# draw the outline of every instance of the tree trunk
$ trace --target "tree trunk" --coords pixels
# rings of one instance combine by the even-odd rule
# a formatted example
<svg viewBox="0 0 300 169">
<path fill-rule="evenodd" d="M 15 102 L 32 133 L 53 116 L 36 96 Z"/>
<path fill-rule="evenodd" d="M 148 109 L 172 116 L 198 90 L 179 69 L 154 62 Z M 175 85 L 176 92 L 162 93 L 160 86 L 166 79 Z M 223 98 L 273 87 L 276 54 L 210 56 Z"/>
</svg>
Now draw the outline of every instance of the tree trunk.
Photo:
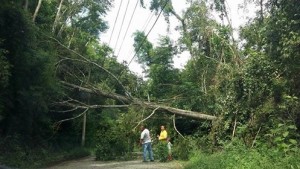
<svg viewBox="0 0 300 169">
<path fill-rule="evenodd" d="M 61 0 L 59 6 L 57 10 L 56 16 L 52 27 L 52 31 L 54 34 L 57 24 L 57 23 L 60 17 L 60 13 L 62 5 L 64 0 Z"/>
<path fill-rule="evenodd" d="M 187 29 L 187 26 L 183 17 L 180 17 L 179 14 L 176 13 L 174 9 L 173 8 L 170 12 L 180 21 L 182 26 L 182 30 L 184 35 L 185 42 L 187 46 L 189 52 L 191 56 L 192 58 L 193 56 L 192 45 L 192 41 L 189 33 Z"/>
<path fill-rule="evenodd" d="M 263 0 L 260 0 L 260 21 L 262 24 L 264 19 L 263 6 Z"/>
<path fill-rule="evenodd" d="M 36 8 L 33 16 L 32 21 L 35 22 L 35 20 L 39 11 L 39 10 L 41 6 L 42 0 L 39 0 Z"/>
<path fill-rule="evenodd" d="M 236 43 L 235 39 L 233 35 L 233 28 L 232 23 L 229 17 L 225 3 L 223 3 L 224 10 L 223 11 L 225 15 L 226 19 L 228 23 L 228 25 L 230 29 L 230 34 L 232 41 L 233 45 L 232 45 L 234 58 L 234 62 L 235 62 L 237 66 L 240 66 L 242 61 L 241 61 L 240 57 L 241 58 L 239 53 L 238 52 L 237 46 L 239 46 Z"/>
<path fill-rule="evenodd" d="M 26 12 L 28 9 L 28 4 L 29 4 L 28 0 L 25 0 L 24 6 L 23 7 Z"/>
<path fill-rule="evenodd" d="M 168 106 L 162 105 L 156 103 L 144 101 L 142 101 L 136 98 L 129 98 L 115 93 L 109 92 L 110 93 L 101 90 L 97 88 L 91 88 L 93 89 L 82 87 L 77 85 L 71 84 L 67 82 L 63 81 L 61 81 L 62 84 L 66 86 L 81 90 L 82 91 L 95 94 L 109 98 L 120 101 L 124 103 L 142 106 L 151 109 L 155 109 L 169 112 L 177 115 L 194 118 L 195 119 L 214 120 L 218 117 L 210 115 L 208 115 L 203 113 L 180 109 Z"/>
</svg>

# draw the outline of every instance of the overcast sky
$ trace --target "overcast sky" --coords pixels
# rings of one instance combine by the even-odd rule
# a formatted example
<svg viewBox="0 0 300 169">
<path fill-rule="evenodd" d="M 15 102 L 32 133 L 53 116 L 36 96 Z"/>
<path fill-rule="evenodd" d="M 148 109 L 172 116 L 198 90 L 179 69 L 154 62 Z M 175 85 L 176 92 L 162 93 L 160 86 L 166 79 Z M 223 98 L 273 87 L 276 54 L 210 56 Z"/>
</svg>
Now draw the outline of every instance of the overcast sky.
<svg viewBox="0 0 300 169">
<path fill-rule="evenodd" d="M 115 51 L 115 55 L 119 55 L 117 59 L 120 62 L 125 61 L 130 62 L 134 55 L 133 40 L 133 33 L 138 30 L 148 32 L 155 21 L 157 17 L 156 15 L 153 16 L 151 12 L 148 8 L 146 9 L 142 8 L 139 3 L 133 17 L 126 36 L 125 37 L 125 32 L 127 28 L 132 14 L 135 6 L 138 0 L 115 0 L 113 8 L 112 7 L 105 18 L 109 25 L 109 29 L 100 37 L 101 41 L 108 44 Z M 174 17 L 170 17 L 170 30 L 171 31 L 167 32 L 167 24 L 162 14 L 158 21 L 155 25 L 147 39 L 155 45 L 159 37 L 167 35 L 171 37 L 174 41 L 179 37 L 179 32 L 175 31 L 175 27 L 179 25 L 178 20 Z M 232 26 L 236 29 L 241 25 L 246 23 L 247 19 L 254 16 L 254 9 L 252 9 L 253 5 L 248 7 L 248 11 L 246 12 L 242 9 L 238 9 L 238 5 L 243 3 L 245 0 L 228 0 L 227 6 L 228 6 L 229 17 L 231 18 Z M 183 68 L 183 67 L 189 58 L 188 54 L 184 53 L 179 56 L 174 57 L 174 66 L 177 68 Z M 182 14 L 182 11 L 186 9 L 187 6 L 185 0 L 173 0 L 172 2 L 175 10 L 177 13 Z M 137 63 L 133 61 L 129 66 L 130 70 L 135 71 L 138 75 L 143 76 L 141 72 L 141 68 Z M 115 26 L 114 25 L 117 15 L 119 6 L 120 10 Z M 123 24 L 122 28 L 121 28 L 123 17 L 124 19 Z M 128 8 L 125 16 L 126 7 Z M 215 17 L 216 21 L 220 18 Z M 145 0 L 145 4 L 149 1 Z M 124 40 L 122 45 L 123 38 Z"/>
</svg>

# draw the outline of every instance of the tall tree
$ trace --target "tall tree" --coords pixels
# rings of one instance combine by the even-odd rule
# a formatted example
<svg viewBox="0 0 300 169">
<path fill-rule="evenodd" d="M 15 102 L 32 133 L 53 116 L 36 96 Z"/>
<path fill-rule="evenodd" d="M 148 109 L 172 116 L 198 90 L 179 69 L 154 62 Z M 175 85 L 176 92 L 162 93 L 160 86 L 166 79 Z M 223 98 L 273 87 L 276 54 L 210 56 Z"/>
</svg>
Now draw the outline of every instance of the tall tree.
<svg viewBox="0 0 300 169">
<path fill-rule="evenodd" d="M 173 67 L 173 57 L 176 53 L 176 48 L 172 43 L 169 37 L 160 37 L 158 47 L 153 48 L 153 46 L 147 39 L 143 32 L 135 32 L 135 41 L 134 45 L 137 55 L 137 61 L 143 65 L 144 69 L 148 74 L 149 79 L 148 84 L 149 82 L 149 93 L 155 98 L 166 98 L 171 96 L 174 88 L 179 82 L 179 71 Z"/>
<path fill-rule="evenodd" d="M 38 49 L 38 38 L 36 30 L 32 23 L 24 12 L 21 6 L 10 7 L 9 3 L 2 6 L 0 12 L 1 24 L 0 35 L 3 39 L 3 42 L 0 47 L 6 51 L 3 56 L 4 56 L 11 67 L 9 71 L 11 75 L 9 78 L 7 88 L 1 92 L 1 97 L 5 99 L 3 113 L 4 111 L 4 120 L 0 123 L 4 135 L 17 135 L 24 139 L 25 142 L 30 143 L 34 143 L 34 141 L 39 141 L 42 135 L 50 132 L 50 127 L 41 128 L 37 126 L 42 125 L 48 125 L 47 118 L 47 102 L 52 93 L 51 90 L 55 81 L 53 77 L 53 69 L 50 68 L 52 61 L 47 53 L 42 49 Z"/>
</svg>

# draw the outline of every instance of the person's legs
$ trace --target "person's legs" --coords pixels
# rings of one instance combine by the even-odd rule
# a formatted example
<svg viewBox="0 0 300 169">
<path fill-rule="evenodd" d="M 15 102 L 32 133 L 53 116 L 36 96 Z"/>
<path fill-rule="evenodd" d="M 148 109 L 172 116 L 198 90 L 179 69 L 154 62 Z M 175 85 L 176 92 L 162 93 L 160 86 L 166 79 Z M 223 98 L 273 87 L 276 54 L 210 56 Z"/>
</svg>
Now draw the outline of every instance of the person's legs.
<svg viewBox="0 0 300 169">
<path fill-rule="evenodd" d="M 147 153 L 147 143 L 143 143 L 145 144 L 142 144 L 143 152 L 143 161 L 146 161 Z"/>
<path fill-rule="evenodd" d="M 172 155 L 171 148 L 168 147 L 168 160 L 171 161 L 172 159 Z"/>
<path fill-rule="evenodd" d="M 152 161 L 154 161 L 153 153 L 151 143 L 146 143 L 148 144 L 147 148 L 149 153 L 150 159 Z"/>
</svg>

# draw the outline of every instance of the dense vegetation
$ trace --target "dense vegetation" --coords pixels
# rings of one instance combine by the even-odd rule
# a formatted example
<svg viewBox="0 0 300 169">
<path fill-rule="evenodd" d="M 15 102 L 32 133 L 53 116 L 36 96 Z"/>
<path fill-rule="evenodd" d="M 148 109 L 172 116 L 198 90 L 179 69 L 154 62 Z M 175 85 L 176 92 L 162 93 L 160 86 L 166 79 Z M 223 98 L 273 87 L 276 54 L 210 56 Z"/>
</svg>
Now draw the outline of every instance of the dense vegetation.
<svg viewBox="0 0 300 169">
<path fill-rule="evenodd" d="M 162 11 L 167 23 L 170 16 L 175 16 L 179 21 L 180 40 L 173 42 L 169 36 L 162 36 L 157 46 L 149 41 L 145 32 L 137 31 L 134 35 L 134 46 L 137 60 L 143 67 L 148 79 L 141 79 L 129 70 L 127 63 L 118 63 L 111 48 L 101 42 L 101 35 L 108 27 L 104 17 L 114 2 L 107 0 L 98 1 L 94 0 L 76 1 L 68 0 L 50 1 L 34 0 L 8 0 L 0 5 L 0 165 L 5 165 L 22 168 L 35 168 L 57 161 L 85 156 L 94 151 L 97 160 L 126 159 L 132 157 L 131 153 L 139 149 L 137 143 L 139 138 L 138 123 L 144 120 L 155 138 L 161 124 L 166 125 L 174 146 L 173 155 L 175 159 L 188 160 L 185 168 L 300 168 L 298 161 L 300 154 L 299 144 L 300 114 L 300 66 L 300 0 L 261 0 L 245 1 L 246 8 L 248 2 L 254 2 L 258 8 L 257 15 L 239 30 L 239 40 L 233 37 L 233 29 L 230 24 L 225 1 L 221 0 L 199 1 L 188 1 L 189 7 L 180 15 L 173 9 L 171 0 L 162 0 L 140 1 L 142 7 L 147 7 L 158 14 Z M 218 117 L 212 121 L 176 116 L 167 111 L 144 104 L 135 104 L 144 101 L 195 112 L 199 112 Z M 191 58 L 183 70 L 174 68 L 172 58 L 183 52 L 188 52 Z M 213 12 L 219 14 L 223 23 L 216 22 L 211 16 Z M 158 147 L 154 139 L 154 150 Z M 155 155 L 160 159 L 160 153 Z"/>
</svg>

